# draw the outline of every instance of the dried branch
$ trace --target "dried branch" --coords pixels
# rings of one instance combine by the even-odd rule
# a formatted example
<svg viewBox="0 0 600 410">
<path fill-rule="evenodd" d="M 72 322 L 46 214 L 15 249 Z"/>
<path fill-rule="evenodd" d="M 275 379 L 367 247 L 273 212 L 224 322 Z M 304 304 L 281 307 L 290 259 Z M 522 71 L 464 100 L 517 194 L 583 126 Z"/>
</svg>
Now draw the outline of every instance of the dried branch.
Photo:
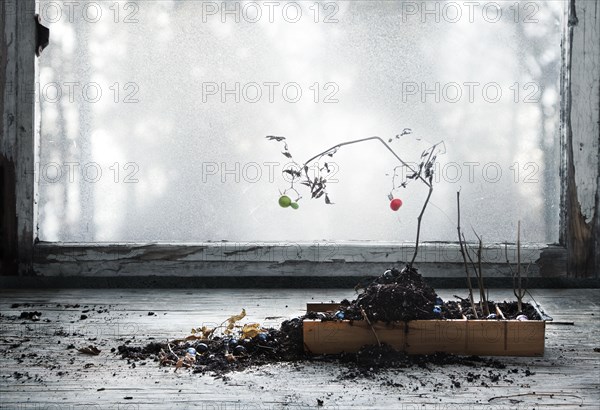
<svg viewBox="0 0 600 410">
<path fill-rule="evenodd" d="M 479 271 L 478 270 L 480 281 L 480 290 L 482 295 L 484 307 L 484 311 L 487 317 L 490 313 L 489 306 L 488 304 L 489 294 L 486 294 L 486 289 L 484 285 L 484 279 L 482 267 L 482 257 L 483 243 L 482 239 L 478 237 L 479 242 L 479 246 L 477 254 L 478 265 Z"/>
<path fill-rule="evenodd" d="M 167 343 L 168 348 L 171 354 L 178 360 L 180 360 L 179 356 L 176 354 L 174 352 L 171 347 L 170 343 Z"/>
<path fill-rule="evenodd" d="M 479 245 L 477 253 L 478 271 L 479 285 L 480 289 L 481 299 L 483 300 L 484 312 L 486 316 L 490 314 L 489 308 L 486 295 L 486 290 L 484 284 L 482 266 L 482 258 L 483 242 L 481 237 L 477 233 L 473 228 L 473 231 L 478 240 Z"/>
<path fill-rule="evenodd" d="M 460 217 L 460 192 L 457 192 L 457 228 L 460 250 L 463 260 L 467 281 L 469 291 L 470 303 L 476 319 L 478 318 L 477 310 L 473 307 L 475 306 L 473 294 L 473 290 L 470 273 L 468 266 L 467 260 L 463 243 L 461 236 Z"/>
<path fill-rule="evenodd" d="M 316 159 L 320 158 L 326 155 L 330 155 L 336 152 L 341 147 L 371 140 L 377 140 L 383 144 L 398 160 L 402 165 L 406 167 L 411 171 L 416 174 L 418 172 L 414 169 L 399 156 L 384 140 L 376 136 L 361 139 L 344 142 L 336 145 L 314 156 L 309 159 L 303 164 L 302 168 L 306 170 L 307 165 Z M 430 186 L 430 182 L 429 182 L 419 174 L 418 177 L 420 179 L 428 186 Z"/>
<path fill-rule="evenodd" d="M 379 347 L 380 345 L 381 347 L 381 343 L 377 334 L 365 311 L 364 308 L 361 307 L 361 312 L 365 320 L 370 327 L 377 341 Z"/>
<path fill-rule="evenodd" d="M 477 266 L 471 256 L 468 245 L 466 244 L 466 240 L 464 234 L 462 234 L 465 245 L 466 254 L 471 264 L 476 276 L 479 289 L 480 297 L 479 303 L 482 313 L 484 313 L 484 306 L 485 294 L 483 290 L 483 287 L 480 275 Z M 472 252 L 476 254 L 476 251 L 472 251 Z"/>
<path fill-rule="evenodd" d="M 522 312 L 522 303 L 523 299 L 527 292 L 527 290 L 522 287 L 521 257 L 520 225 L 520 221 L 518 221 L 517 228 L 517 264 L 516 271 L 512 269 L 512 267 L 510 264 L 508 255 L 507 244 L 505 244 L 505 250 L 506 262 L 509 268 L 513 281 L 513 293 L 517 299 L 518 309 L 519 312 Z M 529 263 L 525 271 L 527 273 L 531 264 Z"/>
<path fill-rule="evenodd" d="M 522 302 L 524 295 L 525 297 L 525 292 L 522 287 L 521 259 L 521 255 L 520 226 L 520 221 L 518 221 L 517 236 L 517 273 L 516 273 L 518 284 L 518 289 L 514 286 L 513 286 L 513 290 L 518 302 L 518 311 L 522 313 Z M 529 268 L 529 264 L 527 270 L 527 272 Z M 513 284 L 514 284 L 514 277 L 513 279 Z"/>
</svg>

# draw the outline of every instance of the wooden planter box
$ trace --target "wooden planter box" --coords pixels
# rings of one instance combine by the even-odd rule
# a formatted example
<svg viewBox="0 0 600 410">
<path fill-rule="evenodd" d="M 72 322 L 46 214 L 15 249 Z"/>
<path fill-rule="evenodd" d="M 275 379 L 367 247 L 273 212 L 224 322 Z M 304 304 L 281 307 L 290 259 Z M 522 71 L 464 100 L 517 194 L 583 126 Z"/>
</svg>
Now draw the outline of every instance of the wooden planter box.
<svg viewBox="0 0 600 410">
<path fill-rule="evenodd" d="M 305 319 L 303 323 L 303 334 L 305 350 L 313 354 L 333 354 L 357 352 L 363 345 L 376 345 L 378 338 L 381 343 L 385 343 L 397 350 L 411 354 L 430 354 L 441 352 L 462 355 L 502 356 L 544 356 L 545 324 L 543 320 L 520 321 L 514 320 L 417 320 L 405 322 L 394 322 L 389 324 L 377 322 L 371 326 L 364 321 L 326 321 Z M 339 304 L 307 304 L 307 311 L 322 312 L 338 310 Z"/>
</svg>

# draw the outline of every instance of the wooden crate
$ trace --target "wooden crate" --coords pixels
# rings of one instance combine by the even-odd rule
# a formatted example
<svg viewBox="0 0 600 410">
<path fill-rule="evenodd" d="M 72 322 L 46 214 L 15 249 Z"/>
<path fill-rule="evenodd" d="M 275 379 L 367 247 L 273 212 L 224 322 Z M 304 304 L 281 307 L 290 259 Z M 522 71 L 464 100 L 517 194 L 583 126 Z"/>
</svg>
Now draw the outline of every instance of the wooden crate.
<svg viewBox="0 0 600 410">
<path fill-rule="evenodd" d="M 438 352 L 466 355 L 499 356 L 544 356 L 545 321 L 489 320 L 417 320 L 405 322 L 395 322 L 388 324 L 376 322 L 371 326 L 365 321 L 324 321 L 306 319 L 303 324 L 304 343 L 306 351 L 315 354 L 335 354 L 345 352 L 357 352 L 363 345 L 377 344 L 377 337 L 380 342 L 391 345 L 394 349 L 411 354 L 432 354 Z M 320 312 L 333 311 L 339 308 L 339 304 L 308 304 L 308 311 Z"/>
</svg>

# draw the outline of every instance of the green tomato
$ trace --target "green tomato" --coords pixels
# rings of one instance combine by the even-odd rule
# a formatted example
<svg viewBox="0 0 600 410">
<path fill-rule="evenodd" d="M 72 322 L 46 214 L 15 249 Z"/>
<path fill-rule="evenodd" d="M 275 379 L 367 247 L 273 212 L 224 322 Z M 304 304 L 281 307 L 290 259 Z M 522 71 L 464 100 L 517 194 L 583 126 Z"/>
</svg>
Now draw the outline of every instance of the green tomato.
<svg viewBox="0 0 600 410">
<path fill-rule="evenodd" d="M 293 209 L 297 209 L 299 208 L 299 204 L 295 202 L 291 203 L 290 205 Z"/>
<path fill-rule="evenodd" d="M 284 195 L 279 198 L 279 205 L 284 208 L 286 208 L 290 206 L 292 202 L 290 198 L 288 196 Z"/>
</svg>

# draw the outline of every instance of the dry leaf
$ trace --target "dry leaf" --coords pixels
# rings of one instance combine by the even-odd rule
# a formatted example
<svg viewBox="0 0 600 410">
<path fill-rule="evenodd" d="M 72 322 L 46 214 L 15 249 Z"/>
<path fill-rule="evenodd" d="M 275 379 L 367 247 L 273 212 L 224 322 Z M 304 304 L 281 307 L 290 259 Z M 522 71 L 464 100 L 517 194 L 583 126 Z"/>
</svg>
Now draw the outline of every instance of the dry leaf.
<svg viewBox="0 0 600 410">
<path fill-rule="evenodd" d="M 175 371 L 183 366 L 184 360 L 183 358 L 180 358 L 177 362 L 175 366 Z"/>
<path fill-rule="evenodd" d="M 259 323 L 254 323 L 250 324 L 245 324 L 242 329 L 242 332 L 243 338 L 251 338 L 249 339 L 256 337 L 260 332 L 261 334 L 261 328 Z"/>
<path fill-rule="evenodd" d="M 191 340 L 192 338 L 201 339 L 207 339 L 211 337 L 215 330 L 214 328 L 209 328 L 205 326 L 201 327 L 203 328 L 192 328 L 191 331 L 192 336 L 189 336 L 185 339 Z M 200 335 L 198 336 L 194 336 L 198 334 Z"/>
<path fill-rule="evenodd" d="M 243 308 L 242 311 L 239 315 L 234 315 L 227 319 L 228 325 L 223 333 L 227 334 L 231 334 L 235 326 L 236 322 L 242 319 L 246 316 L 246 312 Z"/>
<path fill-rule="evenodd" d="M 230 325 L 242 319 L 246 316 L 246 313 L 245 309 L 242 309 L 242 312 L 238 315 L 234 315 L 232 316 L 228 319 L 226 320 L 228 321 Z"/>
<path fill-rule="evenodd" d="M 204 338 L 208 338 L 211 337 L 215 330 L 214 328 L 209 328 L 205 326 L 204 325 L 201 329 L 201 332 Z"/>
</svg>

